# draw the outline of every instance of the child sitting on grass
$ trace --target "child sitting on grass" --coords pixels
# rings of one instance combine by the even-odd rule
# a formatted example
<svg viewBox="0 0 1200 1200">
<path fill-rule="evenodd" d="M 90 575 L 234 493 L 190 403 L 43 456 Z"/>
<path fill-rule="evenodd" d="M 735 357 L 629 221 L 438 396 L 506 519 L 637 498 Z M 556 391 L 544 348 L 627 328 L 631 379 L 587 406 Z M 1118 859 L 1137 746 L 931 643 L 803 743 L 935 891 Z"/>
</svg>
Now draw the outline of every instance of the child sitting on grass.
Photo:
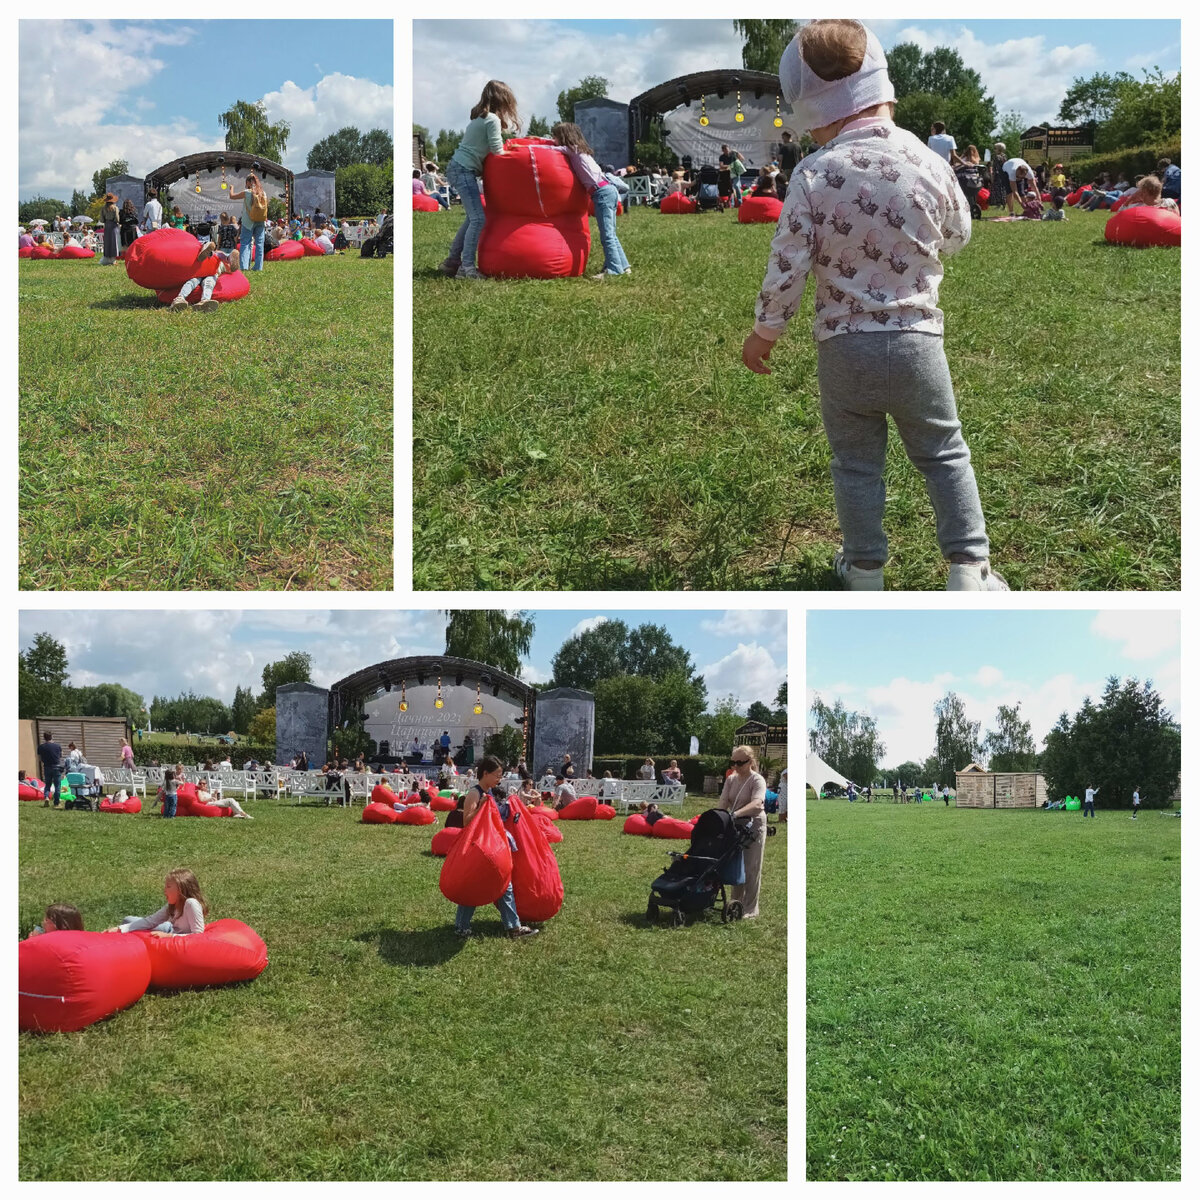
<svg viewBox="0 0 1200 1200">
<path fill-rule="evenodd" d="M 30 932 L 30 937 L 57 931 L 68 930 L 82 931 L 84 927 L 81 914 L 73 904 L 56 903 L 48 906 L 45 910 L 42 925 L 35 925 Z"/>
<path fill-rule="evenodd" d="M 151 931 L 152 935 L 159 937 L 188 935 L 204 932 L 208 908 L 195 875 L 190 869 L 177 868 L 170 871 L 165 878 L 163 891 L 166 904 L 156 912 L 146 917 L 126 916 L 120 925 L 105 932 Z"/>
<path fill-rule="evenodd" d="M 1064 209 L 1064 199 L 1063 195 L 1057 193 L 1052 195 L 1052 207 L 1041 214 L 1041 219 L 1045 221 L 1061 221 L 1065 222 L 1067 219 Z"/>
<path fill-rule="evenodd" d="M 912 462 L 923 475 L 936 514 L 939 545 L 951 565 L 947 590 L 1004 591 L 1008 586 L 989 566 L 989 545 L 969 450 L 962 435 L 942 339 L 943 315 L 936 303 L 942 274 L 940 257 L 966 246 L 971 234 L 970 211 L 948 163 L 913 135 L 894 124 L 894 93 L 880 41 L 857 20 L 814 20 L 791 41 L 780 63 L 781 88 L 801 123 L 820 145 L 793 171 L 756 308 L 756 322 L 743 347 L 743 364 L 758 374 L 771 373 L 765 361 L 800 306 L 809 272 L 815 276 L 815 334 L 822 416 L 831 451 L 834 494 L 843 543 L 833 568 L 849 590 L 883 590 L 888 545 L 883 526 L 888 415 L 895 423 Z"/>
</svg>

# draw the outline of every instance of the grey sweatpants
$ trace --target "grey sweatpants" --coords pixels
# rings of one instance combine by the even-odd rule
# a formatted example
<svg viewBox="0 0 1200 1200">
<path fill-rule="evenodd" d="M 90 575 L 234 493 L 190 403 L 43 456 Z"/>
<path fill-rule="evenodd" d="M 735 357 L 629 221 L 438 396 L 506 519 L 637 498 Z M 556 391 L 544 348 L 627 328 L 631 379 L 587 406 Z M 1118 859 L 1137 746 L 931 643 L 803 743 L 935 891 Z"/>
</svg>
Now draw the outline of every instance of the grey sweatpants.
<svg viewBox="0 0 1200 1200">
<path fill-rule="evenodd" d="M 883 526 L 885 496 L 884 475 L 888 415 L 892 417 L 910 459 L 922 474 L 936 515 L 938 544 L 944 556 L 962 555 L 972 560 L 987 560 L 990 550 L 975 477 L 957 415 L 951 379 L 941 336 L 911 330 L 840 335 L 818 342 L 818 373 L 823 423 L 832 451 L 831 473 L 844 553 L 849 562 L 888 560 L 888 542 Z"/>
</svg>

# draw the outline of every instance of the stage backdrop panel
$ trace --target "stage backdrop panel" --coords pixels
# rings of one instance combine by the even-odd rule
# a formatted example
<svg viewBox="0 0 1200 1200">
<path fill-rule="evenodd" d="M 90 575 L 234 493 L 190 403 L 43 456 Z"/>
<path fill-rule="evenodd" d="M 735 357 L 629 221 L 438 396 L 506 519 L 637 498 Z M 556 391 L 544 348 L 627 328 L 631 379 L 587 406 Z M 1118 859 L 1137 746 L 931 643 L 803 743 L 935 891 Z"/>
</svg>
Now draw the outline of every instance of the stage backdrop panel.
<svg viewBox="0 0 1200 1200">
<path fill-rule="evenodd" d="M 564 754 L 569 752 L 578 775 L 582 776 L 592 766 L 594 739 L 594 697 L 592 693 L 573 688 L 559 688 L 538 692 L 537 718 L 533 761 L 529 765 L 536 779 L 547 766 L 553 771 L 562 763 Z"/>
<path fill-rule="evenodd" d="M 593 150 L 593 156 L 599 165 L 611 164 L 619 169 L 633 163 L 633 149 L 629 141 L 629 105 L 605 98 L 597 98 L 578 102 L 574 108 L 575 123 L 580 127 L 586 140 Z"/>
<path fill-rule="evenodd" d="M 743 124 L 735 121 L 736 97 L 729 92 L 723 100 L 713 95 L 705 97 L 705 110 L 710 123 L 707 127 L 698 124 L 701 113 L 700 101 L 695 100 L 688 106 L 681 105 L 663 116 L 667 145 L 682 159 L 690 155 L 694 167 L 718 162 L 722 143 L 740 152 L 747 166 L 758 169 L 779 156 L 782 132 L 789 130 L 798 142 L 800 132 L 796 127 L 789 108 L 781 103 L 780 115 L 785 124 L 778 130 L 773 123 L 776 114 L 775 95 L 765 95 L 757 101 L 751 92 L 742 94 Z"/>
<path fill-rule="evenodd" d="M 303 750 L 307 755 L 310 769 L 318 769 L 326 762 L 327 750 L 329 699 L 329 690 L 307 683 L 281 684 L 276 691 L 276 761 L 284 764 Z"/>
<path fill-rule="evenodd" d="M 294 176 L 294 210 L 297 215 L 313 216 L 318 207 L 325 216 L 336 217 L 336 172 L 313 170 L 308 170 Z M 376 214 L 348 214 L 355 216 L 372 216 Z"/>
</svg>

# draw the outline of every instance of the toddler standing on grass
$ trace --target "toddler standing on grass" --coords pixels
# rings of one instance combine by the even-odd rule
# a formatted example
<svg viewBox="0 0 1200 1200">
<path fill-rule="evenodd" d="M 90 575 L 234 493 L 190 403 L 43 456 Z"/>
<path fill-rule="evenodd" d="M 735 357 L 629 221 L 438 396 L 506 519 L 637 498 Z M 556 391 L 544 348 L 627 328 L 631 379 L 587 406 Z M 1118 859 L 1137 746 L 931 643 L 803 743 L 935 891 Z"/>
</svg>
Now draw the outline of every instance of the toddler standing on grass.
<svg viewBox="0 0 1200 1200">
<path fill-rule="evenodd" d="M 831 474 L 843 545 L 833 564 L 840 581 L 850 590 L 882 590 L 889 545 L 883 528 L 887 417 L 892 416 L 911 462 L 922 472 L 936 516 L 939 546 L 951 565 L 947 590 L 1005 591 L 1008 585 L 990 568 L 988 539 L 968 447 L 963 439 L 942 340 L 943 314 L 936 305 L 942 273 L 940 257 L 966 246 L 971 232 L 969 208 L 948 163 L 910 133 L 893 124 L 894 93 L 879 40 L 856 20 L 819 20 L 808 23 L 789 45 L 780 63 L 781 88 L 802 124 L 821 145 L 793 171 L 756 310 L 756 322 L 743 347 L 743 361 L 752 372 L 770 373 L 765 361 L 800 305 L 810 271 L 816 283 L 814 332 L 823 423 L 832 451 Z"/>
</svg>

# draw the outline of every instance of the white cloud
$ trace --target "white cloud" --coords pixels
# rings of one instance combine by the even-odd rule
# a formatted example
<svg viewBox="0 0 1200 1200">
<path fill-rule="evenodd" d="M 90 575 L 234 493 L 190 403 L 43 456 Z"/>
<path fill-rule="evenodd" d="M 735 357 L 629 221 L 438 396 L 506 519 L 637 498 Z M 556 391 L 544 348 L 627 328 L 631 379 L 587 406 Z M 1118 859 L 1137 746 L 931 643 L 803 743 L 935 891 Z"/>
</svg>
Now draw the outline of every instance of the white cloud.
<svg viewBox="0 0 1200 1200">
<path fill-rule="evenodd" d="M 1003 672 L 997 667 L 985 665 L 980 668 L 976 673 L 974 678 L 982 687 L 991 687 L 1000 682 L 1003 678 Z"/>
<path fill-rule="evenodd" d="M 591 617 L 585 618 L 576 623 L 568 633 L 565 640 L 568 640 L 581 634 L 595 629 L 606 622 L 611 618 L 603 615 L 597 615 Z"/>
<path fill-rule="evenodd" d="M 1130 56 L 1125 60 L 1124 68 L 1132 72 L 1139 72 L 1144 69 L 1151 69 L 1160 65 L 1164 62 L 1171 61 L 1179 57 L 1181 48 L 1179 42 L 1174 42 L 1153 51 Z M 1167 77 L 1173 77 L 1178 72 L 1172 71 L 1165 71 Z"/>
<path fill-rule="evenodd" d="M 787 632 L 787 612 L 782 610 L 726 610 L 718 618 L 702 620 L 700 624 L 703 631 L 715 637 L 742 638 L 753 638 L 765 641 L 777 647 L 785 645 Z"/>
<path fill-rule="evenodd" d="M 1105 639 L 1121 643 L 1121 652 L 1125 657 L 1136 660 L 1146 660 L 1178 650 L 1180 640 L 1180 622 L 1178 613 L 1166 612 L 1136 612 L 1107 610 L 1098 613 L 1090 626 L 1091 632 Z"/>
<path fill-rule="evenodd" d="M 550 669 L 530 662 L 523 662 L 522 666 L 521 677 L 526 683 L 535 684 L 545 684 L 551 681 L 552 673 Z"/>
<path fill-rule="evenodd" d="M 710 702 L 729 694 L 735 695 L 743 709 L 757 699 L 771 707 L 779 687 L 787 678 L 786 665 L 776 661 L 767 647 L 754 643 L 739 643 L 735 649 L 719 660 L 701 668 L 698 673 L 704 677 Z"/>
</svg>

